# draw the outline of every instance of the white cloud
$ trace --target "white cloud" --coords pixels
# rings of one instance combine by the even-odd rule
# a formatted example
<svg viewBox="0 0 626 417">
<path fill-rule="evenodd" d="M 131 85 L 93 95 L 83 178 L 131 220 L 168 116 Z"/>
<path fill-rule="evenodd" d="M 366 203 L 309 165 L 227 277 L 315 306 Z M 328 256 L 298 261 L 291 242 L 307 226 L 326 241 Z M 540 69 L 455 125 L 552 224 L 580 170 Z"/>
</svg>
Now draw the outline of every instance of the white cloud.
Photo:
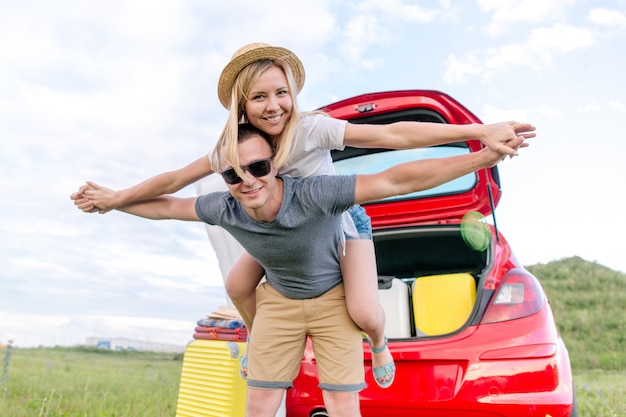
<svg viewBox="0 0 626 417">
<path fill-rule="evenodd" d="M 85 338 L 89 336 L 112 337 L 122 337 L 184 346 L 192 337 L 195 323 L 202 315 L 188 321 L 159 318 L 134 316 L 92 315 L 77 316 L 42 314 L 17 314 L 13 312 L 0 311 L 0 320 L 3 324 L 2 342 L 13 341 L 14 346 L 23 347 L 32 347 L 42 345 L 77 345 L 85 342 Z"/>
<path fill-rule="evenodd" d="M 594 42 L 593 36 L 589 30 L 582 28 L 578 28 L 562 24 L 556 24 L 551 27 L 534 29 L 525 42 L 515 43 L 494 48 L 490 48 L 466 52 L 462 58 L 451 54 L 445 62 L 446 70 L 444 76 L 444 82 L 452 84 L 468 82 L 472 77 L 480 75 L 482 82 L 488 81 L 495 75 L 501 72 L 509 72 L 514 67 L 528 68 L 538 72 L 551 66 L 555 56 L 591 46 Z"/>
<path fill-rule="evenodd" d="M 545 104 L 541 104 L 533 107 L 530 111 L 531 114 L 534 114 L 546 116 L 549 119 L 555 120 L 558 119 L 562 119 L 566 116 L 563 112 L 550 106 Z"/>
<path fill-rule="evenodd" d="M 479 58 L 476 53 L 470 52 L 466 52 L 462 57 L 458 57 L 454 54 L 449 55 L 445 60 L 444 65 L 446 68 L 443 78 L 445 83 L 450 84 L 460 84 L 465 83 L 474 77 L 480 75 L 483 71 L 484 64 L 481 63 Z"/>
<path fill-rule="evenodd" d="M 626 15 L 618 10 L 611 10 L 604 8 L 597 8 L 590 11 L 587 17 L 588 20 L 599 25 L 606 26 L 626 26 Z"/>
<path fill-rule="evenodd" d="M 621 114 L 625 114 L 626 112 L 626 105 L 622 102 L 614 101 L 610 101 L 609 104 L 610 107 L 617 112 Z"/>
<path fill-rule="evenodd" d="M 575 3 L 576 0 L 553 0 L 549 1 L 543 0 L 477 0 L 478 5 L 483 11 L 492 13 L 492 20 L 488 26 L 488 33 L 492 35 L 497 35 L 503 32 L 510 27 L 510 24 L 517 22 L 524 22 L 537 23 L 549 20 L 559 19 L 563 17 L 566 7 Z"/>
<path fill-rule="evenodd" d="M 481 119 L 484 123 L 494 123 L 509 120 L 525 121 L 529 120 L 528 110 L 522 109 L 503 109 L 494 107 L 494 106 L 487 105 L 483 107 Z"/>
<path fill-rule="evenodd" d="M 372 12 L 376 14 L 382 13 L 387 16 L 406 22 L 420 22 L 424 23 L 431 22 L 440 14 L 440 11 L 436 9 L 425 9 L 412 2 L 404 2 L 400 0 L 388 0 L 383 2 L 375 0 L 366 0 L 358 4 L 358 9 L 362 11 Z M 449 7 L 449 5 L 444 4 L 444 7 Z"/>
<path fill-rule="evenodd" d="M 378 58 L 364 58 L 366 50 L 375 45 L 389 45 L 403 36 L 399 29 L 403 27 L 419 27 L 423 24 L 430 23 L 438 19 L 445 20 L 453 19 L 456 9 L 452 7 L 449 1 L 441 1 L 438 8 L 427 9 L 411 2 L 396 0 L 382 2 L 373 0 L 368 0 L 355 4 L 349 19 L 341 27 L 341 34 L 343 38 L 341 49 L 349 59 L 351 65 L 356 68 L 364 68 L 369 70 L 379 67 L 383 61 Z"/>
<path fill-rule="evenodd" d="M 65 316 L 51 315 L 25 314 L 14 314 L 4 311 L 0 311 L 0 321 L 9 331 L 13 331 L 17 329 L 20 329 L 33 322 L 37 323 L 37 327 L 43 328 L 48 327 L 57 327 L 69 323 L 70 318 Z"/>
<path fill-rule="evenodd" d="M 370 45 L 377 43 L 383 43 L 385 38 L 384 29 L 378 24 L 378 20 L 375 17 L 367 15 L 360 15 L 351 18 L 344 28 L 343 33 L 345 40 L 344 44 L 342 48 L 346 56 L 353 66 L 362 66 L 366 68 L 371 69 L 377 66 L 376 60 L 370 60 L 362 58 L 364 53 Z"/>
<path fill-rule="evenodd" d="M 577 49 L 583 49 L 594 44 L 594 38 L 591 32 L 585 28 L 578 28 L 563 24 L 556 24 L 550 28 L 539 28 L 532 31 L 528 44 L 529 48 L 537 48 L 545 50 L 549 53 L 556 51 L 563 53 L 570 52 Z"/>
<path fill-rule="evenodd" d="M 595 113 L 599 112 L 603 109 L 602 108 L 600 104 L 594 101 L 593 102 L 589 102 L 584 104 L 583 105 L 576 108 L 577 113 Z"/>
<path fill-rule="evenodd" d="M 604 106 L 599 103 L 595 101 L 589 102 L 582 105 L 576 108 L 577 113 L 600 113 L 604 111 L 606 107 L 620 114 L 626 113 L 626 105 L 622 102 L 614 100 L 610 100 Z"/>
</svg>

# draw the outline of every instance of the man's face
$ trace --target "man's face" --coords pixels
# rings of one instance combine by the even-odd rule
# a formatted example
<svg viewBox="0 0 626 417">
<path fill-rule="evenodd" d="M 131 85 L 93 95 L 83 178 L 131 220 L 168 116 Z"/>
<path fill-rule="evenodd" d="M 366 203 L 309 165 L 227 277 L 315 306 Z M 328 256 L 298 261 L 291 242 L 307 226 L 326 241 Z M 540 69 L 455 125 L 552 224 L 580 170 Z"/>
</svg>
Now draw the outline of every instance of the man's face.
<svg viewBox="0 0 626 417">
<path fill-rule="evenodd" d="M 242 181 L 236 184 L 226 184 L 230 192 L 243 206 L 246 210 L 253 218 L 257 218 L 261 214 L 256 211 L 267 214 L 267 210 L 271 211 L 277 207 L 279 208 L 282 200 L 282 195 L 276 193 L 277 172 L 272 163 L 270 172 L 266 175 L 257 178 L 246 169 Z M 251 164 L 258 161 L 267 159 L 273 156 L 271 148 L 267 141 L 259 136 L 255 136 L 238 144 L 238 156 L 242 167 L 246 167 Z M 232 164 L 225 160 L 222 155 L 221 162 L 222 171 L 232 168 Z"/>
</svg>

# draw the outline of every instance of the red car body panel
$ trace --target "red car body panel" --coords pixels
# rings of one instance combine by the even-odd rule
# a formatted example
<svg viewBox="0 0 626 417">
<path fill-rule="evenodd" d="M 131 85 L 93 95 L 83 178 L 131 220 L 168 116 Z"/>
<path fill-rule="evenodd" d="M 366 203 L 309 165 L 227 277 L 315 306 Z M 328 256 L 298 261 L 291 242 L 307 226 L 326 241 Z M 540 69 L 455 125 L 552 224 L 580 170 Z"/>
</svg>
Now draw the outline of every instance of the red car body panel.
<svg viewBox="0 0 626 417">
<path fill-rule="evenodd" d="M 573 383 L 567 350 L 557 331 L 549 304 L 537 280 L 523 269 L 505 238 L 490 225 L 493 239 L 484 276 L 479 282 L 481 295 L 467 324 L 457 332 L 439 337 L 390 339 L 389 346 L 397 367 L 394 383 L 387 389 L 379 388 L 373 380 L 370 348 L 364 343 L 366 387 L 360 394 L 362 417 L 388 415 L 396 417 L 411 416 L 513 416 L 562 417 L 575 416 Z M 447 195 L 419 200 L 384 202 L 365 205 L 366 210 L 371 217 L 374 231 L 429 225 L 458 225 L 463 214 L 473 210 L 489 215 L 501 196 L 496 169 L 477 172 L 477 187 L 460 195 Z M 407 90 L 365 95 L 338 102 L 321 108 L 332 116 L 350 120 L 418 108 L 436 112 L 449 124 L 481 123 L 479 119 L 451 97 L 437 91 Z M 483 322 L 507 276 L 518 273 L 534 284 L 537 310 L 531 314 L 511 320 L 488 323 Z M 325 416 L 322 394 L 319 389 L 314 355 L 309 342 L 303 358 L 301 370 L 286 398 L 287 417 Z M 473 152 L 482 146 L 478 140 L 468 141 Z"/>
<path fill-rule="evenodd" d="M 409 200 L 391 203 L 375 203 L 367 205 L 367 211 L 372 221 L 373 228 L 431 222 L 439 223 L 453 219 L 459 219 L 469 211 L 477 211 L 487 215 L 491 213 L 488 194 L 490 191 L 496 206 L 501 196 L 500 189 L 492 173 L 496 171 L 486 169 L 478 172 L 478 181 L 483 186 L 475 187 L 466 193 L 447 196 L 440 196 L 434 199 Z M 353 121 L 361 118 L 403 111 L 417 107 L 437 113 L 449 124 L 460 124 L 481 123 L 477 117 L 451 97 L 441 92 L 429 90 L 405 90 L 363 95 L 334 103 L 319 109 L 334 117 Z M 468 144 L 473 151 L 479 150 L 483 146 L 479 140 L 468 140 Z"/>
</svg>

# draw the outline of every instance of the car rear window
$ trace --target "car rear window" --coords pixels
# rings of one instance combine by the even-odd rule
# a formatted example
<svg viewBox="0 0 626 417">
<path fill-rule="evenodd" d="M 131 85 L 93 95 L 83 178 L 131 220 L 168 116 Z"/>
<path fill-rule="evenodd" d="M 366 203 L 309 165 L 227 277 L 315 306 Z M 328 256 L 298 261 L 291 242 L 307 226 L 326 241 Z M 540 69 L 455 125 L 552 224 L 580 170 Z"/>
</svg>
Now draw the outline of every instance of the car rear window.
<svg viewBox="0 0 626 417">
<path fill-rule="evenodd" d="M 338 175 L 360 174 L 370 174 L 380 172 L 395 165 L 406 162 L 434 158 L 441 158 L 467 154 L 471 152 L 466 146 L 439 146 L 430 148 L 399 150 L 361 150 L 346 158 L 333 161 Z M 468 191 L 476 185 L 476 173 L 471 173 L 434 188 L 406 195 L 387 198 L 381 201 L 396 201 L 444 195 L 449 195 L 461 193 Z"/>
</svg>

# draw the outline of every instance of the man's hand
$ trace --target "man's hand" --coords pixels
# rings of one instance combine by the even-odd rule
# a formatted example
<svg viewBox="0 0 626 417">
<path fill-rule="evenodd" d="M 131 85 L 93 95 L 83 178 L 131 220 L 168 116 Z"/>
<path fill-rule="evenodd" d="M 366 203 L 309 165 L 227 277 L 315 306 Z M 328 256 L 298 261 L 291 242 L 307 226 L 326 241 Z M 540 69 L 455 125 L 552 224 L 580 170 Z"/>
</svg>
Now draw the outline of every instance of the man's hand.
<svg viewBox="0 0 626 417">
<path fill-rule="evenodd" d="M 77 192 L 72 193 L 70 197 L 74 202 L 77 208 L 87 213 L 93 213 L 97 212 L 103 214 L 118 207 L 115 203 L 115 191 L 97 184 L 88 180 L 85 185 L 81 186 Z"/>
<path fill-rule="evenodd" d="M 83 193 L 91 187 L 87 184 L 82 186 L 75 192 L 70 195 L 70 197 L 73 201 L 77 208 L 81 210 L 86 213 L 94 213 L 100 210 L 96 207 L 95 207 L 94 203 L 85 196 Z"/>
<path fill-rule="evenodd" d="M 520 123 L 513 120 L 508 122 L 504 122 L 484 125 L 483 135 L 479 138 L 483 144 L 493 151 L 512 157 L 518 155 L 518 149 L 529 146 L 524 140 L 536 137 L 535 128 L 532 124 L 526 123 Z M 518 146 L 516 139 L 522 139 Z"/>
<path fill-rule="evenodd" d="M 511 139 L 502 145 L 508 150 L 513 150 L 515 155 L 512 155 L 507 152 L 499 152 L 492 149 L 487 146 L 478 152 L 481 153 L 485 156 L 487 163 L 487 167 L 492 167 L 496 165 L 500 162 L 504 160 L 507 156 L 511 157 L 519 154 L 516 152 L 521 148 L 527 147 L 529 145 L 524 142 L 526 138 L 525 134 L 520 134 Z"/>
</svg>

